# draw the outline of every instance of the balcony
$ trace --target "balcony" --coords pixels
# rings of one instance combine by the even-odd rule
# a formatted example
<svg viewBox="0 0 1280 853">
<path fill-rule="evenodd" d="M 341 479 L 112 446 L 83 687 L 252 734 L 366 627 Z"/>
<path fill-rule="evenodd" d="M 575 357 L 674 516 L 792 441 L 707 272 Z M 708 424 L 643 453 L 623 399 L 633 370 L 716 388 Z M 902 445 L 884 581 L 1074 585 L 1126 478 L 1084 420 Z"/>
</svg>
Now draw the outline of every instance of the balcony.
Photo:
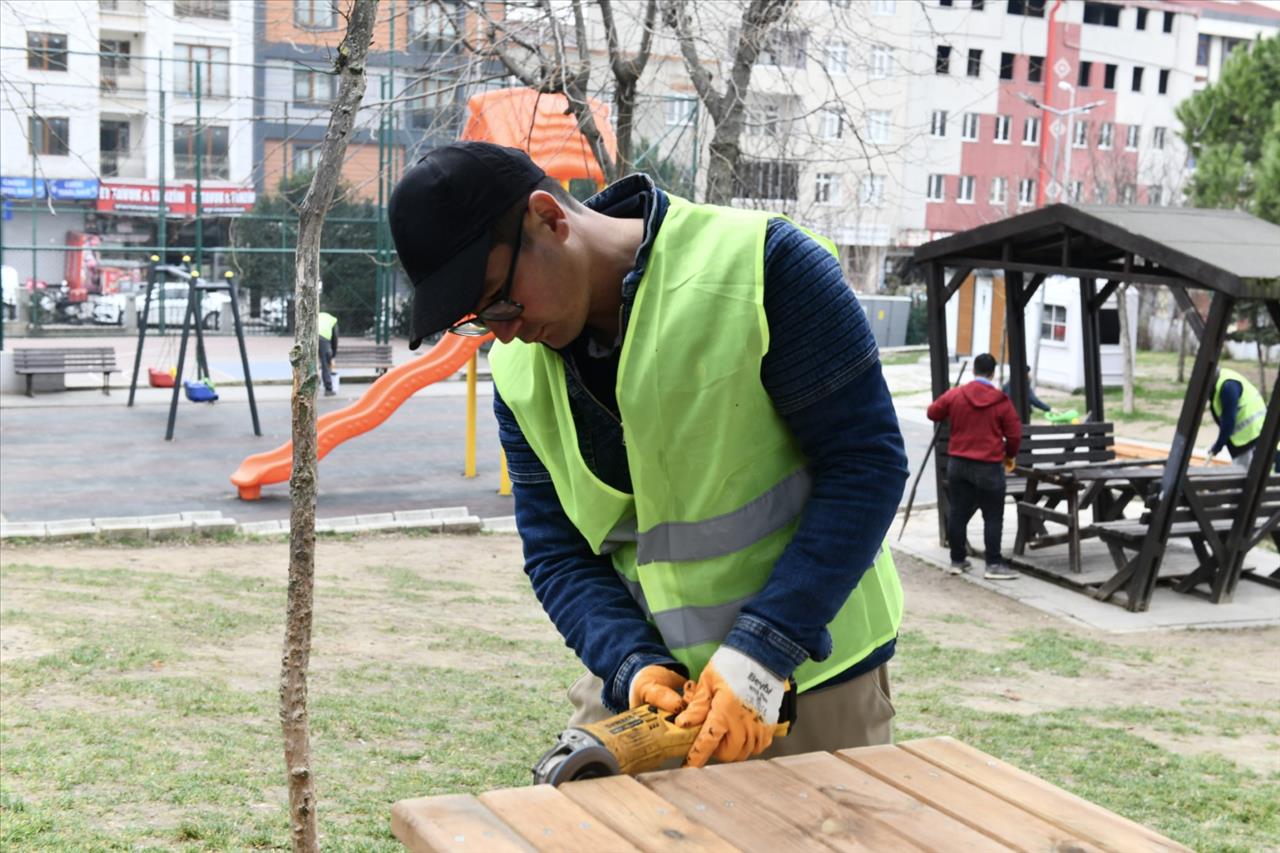
<svg viewBox="0 0 1280 853">
<path fill-rule="evenodd" d="M 128 152 L 102 151 L 100 155 L 100 176 L 104 178 L 141 178 L 146 176 L 144 156 L 138 155 L 132 155 Z"/>
<path fill-rule="evenodd" d="M 100 91 L 105 95 L 116 95 L 122 97 L 141 97 L 146 95 L 146 79 L 141 72 L 121 73 L 103 70 L 100 74 Z"/>
</svg>

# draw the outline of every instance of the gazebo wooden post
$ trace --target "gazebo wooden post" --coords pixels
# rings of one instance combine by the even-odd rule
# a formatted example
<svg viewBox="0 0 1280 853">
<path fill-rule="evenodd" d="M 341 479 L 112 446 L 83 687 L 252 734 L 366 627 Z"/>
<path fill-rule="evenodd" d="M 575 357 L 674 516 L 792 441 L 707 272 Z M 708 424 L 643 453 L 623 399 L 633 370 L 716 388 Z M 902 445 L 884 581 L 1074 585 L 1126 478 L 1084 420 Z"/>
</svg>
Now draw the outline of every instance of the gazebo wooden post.
<svg viewBox="0 0 1280 853">
<path fill-rule="evenodd" d="M 1006 328 L 1009 343 L 1008 350 L 1011 378 L 1012 401 L 1021 423 L 1028 423 L 1030 419 L 1029 389 L 1026 379 L 1026 344 L 1023 275 L 1021 271 L 1005 270 L 1005 288 Z"/>
<path fill-rule="evenodd" d="M 1086 407 L 1092 422 L 1105 422 L 1100 346 L 1100 316 L 1098 308 L 1095 304 L 1096 294 L 1096 280 L 1090 277 L 1079 278 L 1084 379 Z"/>
<path fill-rule="evenodd" d="M 927 282 L 927 326 L 930 350 L 932 396 L 935 400 L 950 388 L 949 366 L 949 354 L 946 329 L 946 303 L 948 299 L 945 286 L 943 264 L 931 261 L 926 268 Z M 949 504 L 945 487 L 946 471 L 941 450 L 935 447 L 934 459 L 939 535 L 939 544 L 946 546 L 946 526 Z"/>
<path fill-rule="evenodd" d="M 1154 510 L 1131 576 L 1126 580 L 1127 609 L 1131 611 L 1147 611 L 1155 587 L 1162 557 L 1171 526 L 1173 511 L 1179 500 L 1201 419 L 1212 392 L 1212 384 L 1234 299 L 1222 292 L 1214 292 L 1203 338 L 1196 359 L 1160 485 L 1159 500 Z"/>
<path fill-rule="evenodd" d="M 1260 504 L 1275 463 L 1275 450 L 1280 433 L 1280 380 L 1274 383 L 1262 431 L 1255 446 L 1254 456 L 1249 468 L 1238 512 L 1226 543 L 1227 564 L 1219 567 L 1211 582 L 1211 601 L 1216 604 L 1231 601 L 1242 570 Z M 1273 318 L 1273 322 L 1280 318 L 1280 302 L 1267 299 L 1267 307 Z"/>
</svg>

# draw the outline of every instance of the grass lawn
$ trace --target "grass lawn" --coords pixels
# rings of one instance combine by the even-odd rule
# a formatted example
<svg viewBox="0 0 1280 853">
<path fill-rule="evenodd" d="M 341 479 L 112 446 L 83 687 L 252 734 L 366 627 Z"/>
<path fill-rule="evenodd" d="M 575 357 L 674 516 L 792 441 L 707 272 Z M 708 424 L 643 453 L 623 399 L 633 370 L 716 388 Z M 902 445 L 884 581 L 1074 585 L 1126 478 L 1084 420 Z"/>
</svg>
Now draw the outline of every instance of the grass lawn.
<svg viewBox="0 0 1280 853">
<path fill-rule="evenodd" d="M 287 550 L 281 543 L 181 545 L 130 548 L 5 546 L 0 556 L 0 850 L 238 850 L 288 848 L 286 800 L 277 695 Z M 1276 660 L 1280 629 L 1111 636 L 1078 629 L 901 557 L 908 614 L 893 667 L 898 739 L 947 733 L 1203 851 L 1275 849 L 1280 835 L 1280 714 Z M 330 850 L 399 850 L 389 830 L 389 806 L 400 798 L 528 784 L 531 764 L 552 741 L 568 717 L 564 691 L 580 671 L 527 589 L 515 536 L 405 538 L 390 536 L 320 542 L 310 712 L 322 840 Z"/>
</svg>

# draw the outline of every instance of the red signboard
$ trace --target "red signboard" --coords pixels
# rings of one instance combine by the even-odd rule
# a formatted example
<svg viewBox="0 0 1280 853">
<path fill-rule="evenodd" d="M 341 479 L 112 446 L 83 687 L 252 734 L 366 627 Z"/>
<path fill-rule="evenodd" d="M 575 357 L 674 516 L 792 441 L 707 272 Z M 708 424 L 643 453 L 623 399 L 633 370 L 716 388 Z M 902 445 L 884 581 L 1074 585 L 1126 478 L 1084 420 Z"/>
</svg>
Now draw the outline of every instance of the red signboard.
<svg viewBox="0 0 1280 853">
<path fill-rule="evenodd" d="M 100 212 L 154 214 L 159 210 L 160 190 L 157 184 L 123 183 L 102 181 L 100 185 L 96 209 Z M 213 216 L 237 216 L 250 210 L 256 201 L 256 192 L 252 188 L 203 186 L 200 195 L 202 212 Z M 165 185 L 164 194 L 167 215 L 179 218 L 193 217 L 196 213 L 196 192 L 193 184 Z"/>
</svg>

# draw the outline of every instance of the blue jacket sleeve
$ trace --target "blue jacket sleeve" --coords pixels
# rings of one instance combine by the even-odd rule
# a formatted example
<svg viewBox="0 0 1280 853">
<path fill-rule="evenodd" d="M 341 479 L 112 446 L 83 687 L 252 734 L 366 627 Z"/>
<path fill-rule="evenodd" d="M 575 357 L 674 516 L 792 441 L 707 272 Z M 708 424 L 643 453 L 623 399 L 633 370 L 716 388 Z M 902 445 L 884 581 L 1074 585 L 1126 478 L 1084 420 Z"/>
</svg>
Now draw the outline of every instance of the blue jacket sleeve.
<svg viewBox="0 0 1280 853">
<path fill-rule="evenodd" d="M 525 569 L 535 594 L 558 631 L 585 666 L 604 681 L 603 704 L 614 711 L 626 710 L 631 679 L 642 667 L 658 662 L 686 675 L 686 669 L 674 660 L 656 628 L 647 619 L 618 576 L 609 557 L 596 554 L 564 512 L 547 471 L 526 440 L 514 416 L 494 388 L 494 408 L 512 482 L 516 522 L 524 546 Z"/>
<path fill-rule="evenodd" d="M 1239 400 L 1243 389 L 1239 382 L 1234 380 L 1228 380 L 1223 383 L 1220 394 L 1222 411 L 1219 421 L 1219 434 L 1210 449 L 1210 454 L 1215 455 L 1227 445 L 1230 435 L 1234 432 Z"/>
<path fill-rule="evenodd" d="M 832 641 L 826 627 L 875 559 L 893 519 L 908 476 L 906 453 L 892 400 L 882 374 L 877 348 L 861 305 L 843 277 L 838 260 L 793 226 L 780 220 L 771 224 L 766 243 L 765 304 L 771 343 L 762 367 L 763 384 L 809 460 L 814 485 L 795 536 L 780 556 L 764 589 L 741 613 L 725 642 L 754 658 L 783 678 L 808 658 L 822 660 L 831 654 Z"/>
</svg>

